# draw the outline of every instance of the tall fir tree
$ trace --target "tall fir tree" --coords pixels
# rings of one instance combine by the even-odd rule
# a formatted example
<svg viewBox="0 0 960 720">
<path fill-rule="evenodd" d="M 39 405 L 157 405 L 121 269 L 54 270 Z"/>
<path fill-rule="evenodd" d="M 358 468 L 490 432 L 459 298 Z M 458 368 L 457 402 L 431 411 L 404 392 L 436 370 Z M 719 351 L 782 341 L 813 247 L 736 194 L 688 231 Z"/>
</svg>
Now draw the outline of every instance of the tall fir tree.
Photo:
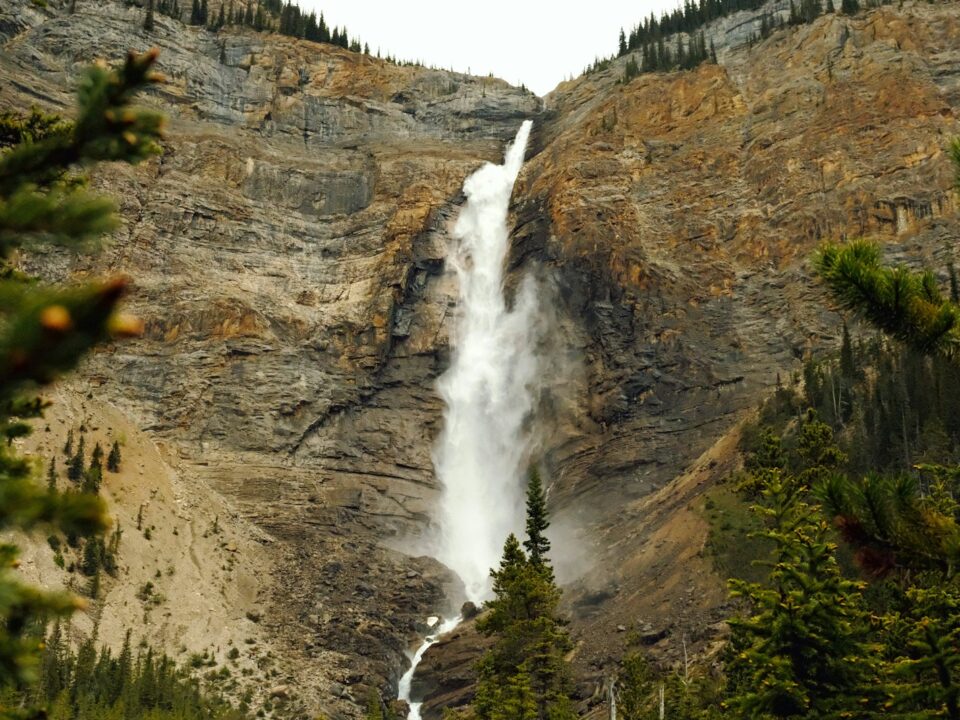
<svg viewBox="0 0 960 720">
<path fill-rule="evenodd" d="M 154 19 L 154 0 L 147 0 L 147 7 L 144 19 L 143 27 L 145 31 L 153 31 L 155 22 Z"/>
<path fill-rule="evenodd" d="M 85 451 L 85 437 L 81 435 L 75 453 L 69 462 L 67 471 L 68 479 L 75 483 L 79 483 L 83 478 L 86 466 Z"/>
<path fill-rule="evenodd" d="M 846 15 L 854 15 L 859 12 L 860 9 L 859 0 L 841 0 L 841 4 L 840 13 Z"/>
<path fill-rule="evenodd" d="M 109 471 L 114 473 L 119 472 L 121 460 L 121 452 L 119 442 L 115 440 L 112 445 L 110 452 L 107 458 L 107 468 Z"/>
<path fill-rule="evenodd" d="M 52 493 L 57 490 L 57 481 L 56 460 L 55 457 L 50 459 L 47 476 L 47 490 Z"/>
<path fill-rule="evenodd" d="M 546 532 L 549 527 L 549 521 L 546 504 L 546 496 L 538 469 L 534 466 L 529 470 L 526 500 L 526 530 L 527 538 L 523 544 L 528 556 L 530 564 L 535 568 L 542 571 L 552 581 L 553 575 L 548 556 L 551 545 L 549 540 L 546 536 Z"/>
<path fill-rule="evenodd" d="M 477 628 L 483 635 L 495 638 L 495 644 L 478 662 L 478 682 L 474 709 L 479 720 L 573 720 L 576 716 L 570 696 L 571 687 L 570 672 L 564 655 L 572 646 L 558 610 L 560 595 L 546 554 L 550 546 L 544 532 L 549 528 L 544 492 L 537 472 L 531 471 L 528 488 L 527 545 L 533 557 L 528 557 L 517 538 L 511 534 L 506 541 L 499 569 L 492 571 L 494 598 L 486 603 L 485 612 L 478 621 Z"/>
</svg>

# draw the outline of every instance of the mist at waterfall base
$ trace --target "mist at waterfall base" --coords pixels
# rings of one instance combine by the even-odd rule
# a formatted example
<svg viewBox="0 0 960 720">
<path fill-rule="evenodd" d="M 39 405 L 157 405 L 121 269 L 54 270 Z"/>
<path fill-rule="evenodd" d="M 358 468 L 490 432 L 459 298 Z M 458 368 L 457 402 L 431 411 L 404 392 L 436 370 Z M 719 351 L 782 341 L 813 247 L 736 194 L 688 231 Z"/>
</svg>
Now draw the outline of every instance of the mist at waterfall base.
<svg viewBox="0 0 960 720">
<path fill-rule="evenodd" d="M 538 328 L 538 299 L 536 283 L 529 276 L 522 281 L 509 308 L 504 292 L 504 267 L 509 247 L 508 212 L 511 193 L 522 163 L 532 123 L 526 120 L 507 150 L 503 165 L 486 164 L 467 179 L 463 187 L 467 200 L 452 231 L 457 245 L 447 261 L 459 280 L 459 315 L 452 341 L 454 349 L 451 366 L 439 380 L 439 392 L 446 405 L 443 430 L 434 451 L 434 464 L 442 489 L 436 520 L 440 530 L 435 556 L 458 575 L 463 582 L 467 599 L 477 604 L 488 597 L 490 589 L 490 569 L 497 566 L 506 536 L 522 529 L 524 516 L 524 480 L 531 436 L 529 425 L 539 373 L 536 352 Z"/>
</svg>

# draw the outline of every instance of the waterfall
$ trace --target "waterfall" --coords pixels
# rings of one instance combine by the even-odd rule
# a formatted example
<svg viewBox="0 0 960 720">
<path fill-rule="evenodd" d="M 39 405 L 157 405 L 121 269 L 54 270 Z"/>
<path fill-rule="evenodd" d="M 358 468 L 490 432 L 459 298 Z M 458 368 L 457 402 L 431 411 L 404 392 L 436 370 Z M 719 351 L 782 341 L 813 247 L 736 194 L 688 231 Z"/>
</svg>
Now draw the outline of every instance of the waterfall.
<svg viewBox="0 0 960 720">
<path fill-rule="evenodd" d="M 453 230 L 456 247 L 447 261 L 459 278 L 459 317 L 452 337 L 453 353 L 451 366 L 438 381 L 439 392 L 446 405 L 443 430 L 435 447 L 433 460 L 442 491 L 436 519 L 440 531 L 434 555 L 462 579 L 468 600 L 479 604 L 490 595 L 489 570 L 498 565 L 503 544 L 509 533 L 522 530 L 524 517 L 524 472 L 528 456 L 529 432 L 527 426 L 533 406 L 538 371 L 535 353 L 536 340 L 537 296 L 535 283 L 528 277 L 521 284 L 510 309 L 504 295 L 504 266 L 509 246 L 507 216 L 514 183 L 522 165 L 532 121 L 525 121 L 507 150 L 503 165 L 485 164 L 464 182 L 466 201 Z M 461 617 L 444 620 L 411 656 L 411 666 L 399 681 L 398 698 L 409 703 L 408 720 L 421 720 L 420 702 L 411 702 L 411 686 L 416 669 L 427 649 L 459 624 Z"/>
<path fill-rule="evenodd" d="M 440 534 L 437 558 L 461 577 L 469 600 L 479 604 L 490 592 L 489 570 L 498 564 L 505 538 L 523 527 L 524 470 L 528 457 L 528 432 L 525 426 L 533 408 L 533 389 L 537 379 L 535 320 L 537 316 L 537 294 L 534 282 L 528 277 L 518 289 L 512 308 L 508 308 L 504 294 L 504 266 L 509 246 L 507 217 L 512 188 L 521 167 L 532 124 L 526 120 L 508 150 L 503 165 L 486 164 L 467 179 L 463 187 L 467 200 L 453 229 L 457 247 L 448 260 L 459 280 L 459 315 L 453 338 L 452 364 L 439 380 L 439 391 L 445 403 L 444 428 L 434 452 L 434 465 L 443 489 L 437 516 Z"/>
</svg>

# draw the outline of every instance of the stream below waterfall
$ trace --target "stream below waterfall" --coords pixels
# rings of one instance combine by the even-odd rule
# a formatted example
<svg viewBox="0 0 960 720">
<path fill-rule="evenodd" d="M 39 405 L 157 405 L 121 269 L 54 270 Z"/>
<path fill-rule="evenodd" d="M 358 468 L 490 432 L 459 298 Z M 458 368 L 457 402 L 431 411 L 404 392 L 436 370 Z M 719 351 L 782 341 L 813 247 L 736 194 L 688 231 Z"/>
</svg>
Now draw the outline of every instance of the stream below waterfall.
<svg viewBox="0 0 960 720">
<path fill-rule="evenodd" d="M 427 636 L 411 657 L 411 666 L 400 679 L 398 689 L 398 699 L 407 702 L 409 706 L 408 720 L 422 720 L 420 710 L 422 703 L 421 701 L 412 702 L 411 693 L 414 675 L 426 651 L 444 635 L 450 632 L 460 624 L 461 616 L 450 619 L 446 619 L 437 623 L 435 632 Z"/>
</svg>

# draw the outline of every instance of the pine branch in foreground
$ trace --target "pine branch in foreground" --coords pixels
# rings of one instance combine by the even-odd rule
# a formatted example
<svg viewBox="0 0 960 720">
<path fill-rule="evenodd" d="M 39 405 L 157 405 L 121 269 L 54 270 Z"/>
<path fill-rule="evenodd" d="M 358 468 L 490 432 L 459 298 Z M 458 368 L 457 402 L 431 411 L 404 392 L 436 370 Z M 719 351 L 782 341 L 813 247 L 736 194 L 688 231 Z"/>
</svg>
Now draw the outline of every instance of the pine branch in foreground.
<svg viewBox="0 0 960 720">
<path fill-rule="evenodd" d="M 943 355 L 956 362 L 960 357 L 960 308 L 941 294 L 934 276 L 930 271 L 914 272 L 902 266 L 888 267 L 881 264 L 880 251 L 876 244 L 860 240 L 845 245 L 827 244 L 820 248 L 814 258 L 814 267 L 839 307 L 861 317 L 879 329 L 922 353 Z"/>
</svg>

